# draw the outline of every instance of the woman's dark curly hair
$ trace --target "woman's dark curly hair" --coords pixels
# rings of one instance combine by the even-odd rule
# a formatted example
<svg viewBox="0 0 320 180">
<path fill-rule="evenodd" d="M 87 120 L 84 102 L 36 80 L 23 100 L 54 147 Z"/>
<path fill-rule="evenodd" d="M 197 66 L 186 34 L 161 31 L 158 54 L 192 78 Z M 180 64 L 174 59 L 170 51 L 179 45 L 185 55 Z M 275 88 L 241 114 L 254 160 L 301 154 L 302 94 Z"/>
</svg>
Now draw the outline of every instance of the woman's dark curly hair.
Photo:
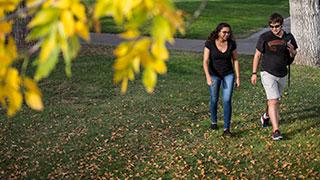
<svg viewBox="0 0 320 180">
<path fill-rule="evenodd" d="M 228 23 L 221 23 L 219 24 L 218 24 L 214 31 L 212 31 L 208 37 L 208 41 L 212 41 L 212 42 L 216 40 L 216 38 L 217 40 L 219 36 L 218 35 L 222 28 L 227 27 L 230 29 L 230 34 L 229 39 L 234 40 L 234 37 L 232 32 L 231 27 Z"/>
</svg>

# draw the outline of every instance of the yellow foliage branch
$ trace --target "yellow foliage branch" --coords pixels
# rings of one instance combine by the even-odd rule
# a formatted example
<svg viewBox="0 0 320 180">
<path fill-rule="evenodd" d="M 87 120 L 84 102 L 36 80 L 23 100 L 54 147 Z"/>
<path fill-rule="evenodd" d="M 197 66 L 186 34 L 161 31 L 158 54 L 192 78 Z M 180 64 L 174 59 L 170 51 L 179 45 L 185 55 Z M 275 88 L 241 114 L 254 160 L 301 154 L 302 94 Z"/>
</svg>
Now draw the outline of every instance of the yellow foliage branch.
<svg viewBox="0 0 320 180">
<path fill-rule="evenodd" d="M 89 42 L 90 38 L 89 35 L 90 21 L 87 17 L 88 13 L 84 5 L 78 0 L 25 0 L 26 7 L 18 10 L 21 0 L 0 0 L 0 98 L 1 106 L 7 109 L 7 113 L 10 117 L 20 109 L 24 98 L 27 105 L 33 109 L 38 110 L 42 110 L 43 108 L 41 92 L 37 85 L 37 81 L 47 77 L 54 68 L 57 63 L 60 52 L 63 54 L 63 58 L 66 66 L 66 75 L 71 76 L 71 62 L 76 56 L 80 48 L 79 37 Z M 92 20 L 96 29 L 100 28 L 99 19 L 106 16 L 112 17 L 117 25 L 125 27 L 125 32 L 120 36 L 128 40 L 119 45 L 114 52 L 117 58 L 113 66 L 115 70 L 114 79 L 115 83 L 122 83 L 121 88 L 122 93 L 126 92 L 128 84 L 128 80 L 134 80 L 136 73 L 140 73 L 140 67 L 143 67 L 143 83 L 146 88 L 147 92 L 153 92 L 157 79 L 157 74 L 161 74 L 166 73 L 167 69 L 165 62 L 168 58 L 169 54 L 165 44 L 174 42 L 173 36 L 176 31 L 184 32 L 184 23 L 181 11 L 176 10 L 171 0 L 97 0 L 94 6 L 94 10 L 92 16 Z M 33 52 L 40 50 L 39 54 L 35 61 L 37 68 L 33 78 L 26 77 L 25 73 L 19 74 L 19 71 L 12 65 L 17 59 L 17 49 L 14 41 L 10 34 L 12 30 L 12 25 L 16 18 L 26 14 L 34 16 L 28 26 L 31 31 L 26 39 L 37 43 L 29 50 Z M 144 28 L 152 29 L 149 37 L 143 37 L 140 30 Z M 24 64 L 22 68 L 27 68 Z"/>
</svg>

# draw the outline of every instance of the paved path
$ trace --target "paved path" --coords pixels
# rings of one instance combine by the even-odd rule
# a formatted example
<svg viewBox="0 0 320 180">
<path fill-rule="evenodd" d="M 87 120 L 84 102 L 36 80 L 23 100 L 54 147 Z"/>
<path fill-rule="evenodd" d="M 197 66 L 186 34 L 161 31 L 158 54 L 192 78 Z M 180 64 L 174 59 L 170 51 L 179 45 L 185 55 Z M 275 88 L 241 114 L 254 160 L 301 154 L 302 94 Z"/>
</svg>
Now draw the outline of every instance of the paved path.
<svg viewBox="0 0 320 180">
<path fill-rule="evenodd" d="M 256 41 L 257 43 L 258 38 L 262 33 L 267 31 L 270 28 L 265 28 L 255 33 L 247 38 L 243 39 L 236 39 L 237 43 L 238 51 L 239 54 L 253 55 L 255 51 Z M 178 50 L 184 50 L 189 51 L 202 52 L 203 50 L 205 40 L 187 39 L 183 39 L 177 38 L 175 39 L 175 43 L 173 46 L 169 45 L 168 46 L 169 49 Z M 123 40 L 116 35 L 117 34 L 96 33 L 92 33 L 90 34 L 91 38 L 91 44 L 100 45 L 110 45 L 115 46 L 119 44 L 119 43 Z M 286 18 L 284 21 L 283 27 L 285 31 L 290 32 L 290 18 Z"/>
</svg>

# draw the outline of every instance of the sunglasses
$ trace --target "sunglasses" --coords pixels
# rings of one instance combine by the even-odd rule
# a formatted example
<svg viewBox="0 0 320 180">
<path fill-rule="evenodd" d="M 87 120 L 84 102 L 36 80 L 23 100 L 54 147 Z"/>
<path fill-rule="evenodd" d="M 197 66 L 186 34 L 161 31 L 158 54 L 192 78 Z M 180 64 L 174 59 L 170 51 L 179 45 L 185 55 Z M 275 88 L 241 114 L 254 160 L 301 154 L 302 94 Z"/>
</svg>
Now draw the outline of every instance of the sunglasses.
<svg viewBox="0 0 320 180">
<path fill-rule="evenodd" d="M 220 31 L 224 34 L 230 34 L 230 31 Z"/>
<path fill-rule="evenodd" d="M 274 25 L 269 25 L 270 28 L 278 28 L 282 25 L 278 25 L 272 26 Z"/>
</svg>

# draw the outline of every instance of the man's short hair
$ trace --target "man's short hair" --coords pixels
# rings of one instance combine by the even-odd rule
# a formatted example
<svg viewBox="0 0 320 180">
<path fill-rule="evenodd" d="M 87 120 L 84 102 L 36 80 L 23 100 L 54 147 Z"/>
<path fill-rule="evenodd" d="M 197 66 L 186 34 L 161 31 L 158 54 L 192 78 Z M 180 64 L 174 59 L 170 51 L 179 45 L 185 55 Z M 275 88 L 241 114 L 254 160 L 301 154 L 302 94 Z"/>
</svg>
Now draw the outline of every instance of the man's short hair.
<svg viewBox="0 0 320 180">
<path fill-rule="evenodd" d="M 281 23 L 280 24 L 281 26 L 283 23 L 283 17 L 278 13 L 273 13 L 269 18 L 269 24 Z"/>
</svg>

